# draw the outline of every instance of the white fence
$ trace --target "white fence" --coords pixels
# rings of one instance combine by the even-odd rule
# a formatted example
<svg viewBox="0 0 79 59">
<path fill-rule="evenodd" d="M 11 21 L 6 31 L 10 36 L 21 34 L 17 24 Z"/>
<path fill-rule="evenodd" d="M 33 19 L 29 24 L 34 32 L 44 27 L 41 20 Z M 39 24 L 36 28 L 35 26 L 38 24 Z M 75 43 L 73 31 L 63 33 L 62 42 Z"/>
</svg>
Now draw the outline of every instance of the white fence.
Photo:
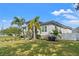
<svg viewBox="0 0 79 59">
<path fill-rule="evenodd" d="M 79 40 L 79 33 L 66 33 L 61 35 L 64 40 Z"/>
</svg>

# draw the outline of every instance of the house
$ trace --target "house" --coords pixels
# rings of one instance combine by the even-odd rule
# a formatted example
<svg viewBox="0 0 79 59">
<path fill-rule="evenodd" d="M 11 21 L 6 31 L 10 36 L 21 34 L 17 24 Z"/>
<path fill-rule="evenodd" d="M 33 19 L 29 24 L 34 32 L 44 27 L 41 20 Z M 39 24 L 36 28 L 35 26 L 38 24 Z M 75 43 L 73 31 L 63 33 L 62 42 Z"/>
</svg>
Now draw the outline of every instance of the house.
<svg viewBox="0 0 79 59">
<path fill-rule="evenodd" d="M 64 33 L 72 33 L 72 28 L 68 26 L 66 26 L 57 22 L 52 20 L 52 21 L 45 22 L 41 24 L 41 32 L 38 34 L 43 35 L 49 35 L 52 31 L 53 30 L 55 29 L 55 25 L 57 27 L 60 32 L 61 30 L 62 35 Z M 39 31 L 38 30 L 38 32 L 39 32 Z"/>
<path fill-rule="evenodd" d="M 61 30 L 61 33 L 72 33 L 72 28 L 68 26 L 66 26 L 57 22 L 53 20 L 52 21 L 42 22 L 38 22 L 41 24 L 41 28 L 42 29 L 38 30 L 38 34 L 41 35 L 49 35 L 52 31 L 53 30 L 55 29 L 55 25 L 57 27 L 60 32 Z M 30 21 L 26 22 L 26 24 L 30 23 L 28 22 Z M 28 26 L 26 29 L 28 30 Z"/>
</svg>

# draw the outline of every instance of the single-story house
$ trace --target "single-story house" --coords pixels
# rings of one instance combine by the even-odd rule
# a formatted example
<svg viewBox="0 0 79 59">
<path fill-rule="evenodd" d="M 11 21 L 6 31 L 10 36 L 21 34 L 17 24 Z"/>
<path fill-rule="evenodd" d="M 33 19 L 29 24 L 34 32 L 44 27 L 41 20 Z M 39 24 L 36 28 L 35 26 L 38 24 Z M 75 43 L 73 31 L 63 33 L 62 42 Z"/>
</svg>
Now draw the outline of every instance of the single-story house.
<svg viewBox="0 0 79 59">
<path fill-rule="evenodd" d="M 38 34 L 43 35 L 48 35 L 52 32 L 51 31 L 55 29 L 55 25 L 57 27 L 60 32 L 61 30 L 61 33 L 72 33 L 72 28 L 68 26 L 66 26 L 62 24 L 60 24 L 60 23 L 53 20 L 51 21 L 43 22 L 39 22 L 41 25 L 41 30 L 38 30 Z M 30 21 L 26 22 L 26 27 L 27 25 L 26 30 L 28 30 L 28 26 L 27 26 L 29 22 Z"/>
</svg>

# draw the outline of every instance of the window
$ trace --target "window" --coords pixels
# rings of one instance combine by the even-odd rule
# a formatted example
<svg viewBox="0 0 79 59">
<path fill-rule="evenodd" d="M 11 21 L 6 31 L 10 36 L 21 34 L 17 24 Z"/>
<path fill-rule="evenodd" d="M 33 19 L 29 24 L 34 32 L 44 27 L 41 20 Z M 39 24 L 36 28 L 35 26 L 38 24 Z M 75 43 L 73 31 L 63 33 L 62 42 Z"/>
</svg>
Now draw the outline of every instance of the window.
<svg viewBox="0 0 79 59">
<path fill-rule="evenodd" d="M 43 32 L 47 32 L 47 26 L 42 26 L 41 31 Z"/>
<path fill-rule="evenodd" d="M 44 32 L 44 26 L 42 26 L 41 31 Z"/>
<path fill-rule="evenodd" d="M 45 32 L 47 32 L 47 26 L 45 26 Z"/>
</svg>

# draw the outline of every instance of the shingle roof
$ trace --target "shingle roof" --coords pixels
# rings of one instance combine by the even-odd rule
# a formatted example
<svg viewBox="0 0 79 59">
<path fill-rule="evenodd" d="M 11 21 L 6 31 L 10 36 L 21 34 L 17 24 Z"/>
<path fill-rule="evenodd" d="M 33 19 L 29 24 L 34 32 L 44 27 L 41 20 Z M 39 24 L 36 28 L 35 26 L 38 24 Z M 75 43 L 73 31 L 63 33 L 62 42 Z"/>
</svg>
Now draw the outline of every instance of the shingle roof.
<svg viewBox="0 0 79 59">
<path fill-rule="evenodd" d="M 53 20 L 51 21 L 49 21 L 42 24 L 43 25 L 53 25 L 51 24 L 64 28 L 73 29 L 71 27 L 67 26 L 64 25 L 60 23 Z"/>
<path fill-rule="evenodd" d="M 67 26 L 64 25 L 56 21 L 52 20 L 52 21 L 43 22 L 39 21 L 40 24 L 43 25 L 53 25 L 51 24 L 64 28 L 73 29 L 71 27 Z M 29 22 L 24 22 L 27 24 L 31 21 L 27 21 Z"/>
</svg>

